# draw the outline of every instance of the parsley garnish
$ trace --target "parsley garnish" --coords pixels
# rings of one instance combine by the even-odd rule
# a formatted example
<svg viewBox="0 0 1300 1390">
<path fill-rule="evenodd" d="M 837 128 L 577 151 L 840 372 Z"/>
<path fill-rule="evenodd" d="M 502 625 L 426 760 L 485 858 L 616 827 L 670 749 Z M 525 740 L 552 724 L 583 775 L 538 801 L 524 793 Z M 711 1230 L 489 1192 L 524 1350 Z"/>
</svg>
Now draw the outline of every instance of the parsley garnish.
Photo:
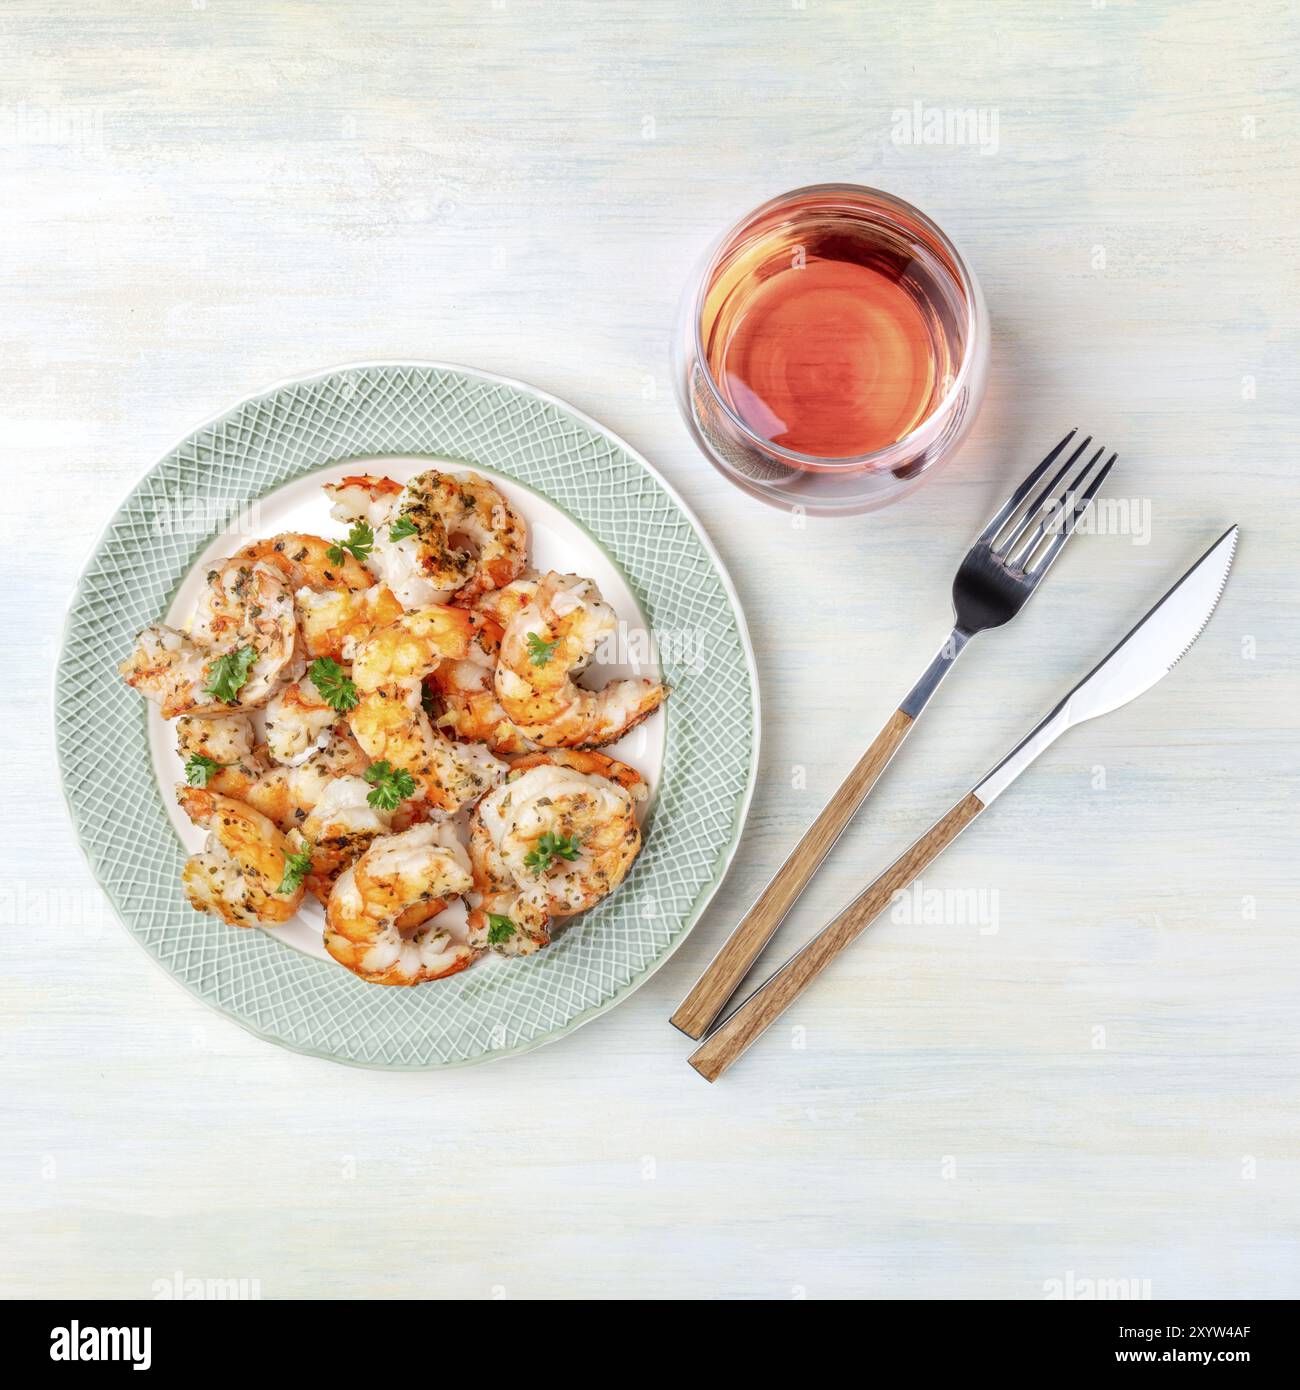
<svg viewBox="0 0 1300 1390">
<path fill-rule="evenodd" d="M 517 929 L 510 917 L 502 914 L 488 913 L 489 928 L 487 939 L 489 945 L 499 945 L 509 940 L 515 933 Z"/>
<path fill-rule="evenodd" d="M 559 858 L 571 861 L 577 858 L 579 850 L 580 840 L 578 836 L 558 836 L 548 831 L 540 836 L 534 849 L 527 854 L 524 861 L 526 866 L 540 872 L 550 867 L 553 860 Z"/>
<path fill-rule="evenodd" d="M 221 701 L 232 704 L 237 702 L 238 692 L 247 681 L 256 657 L 253 647 L 245 647 L 219 657 L 210 665 L 208 679 L 203 691 Z"/>
<path fill-rule="evenodd" d="M 538 667 L 546 665 L 549 661 L 553 652 L 558 645 L 558 641 L 544 642 L 537 633 L 528 633 L 526 640 L 526 645 L 531 664 Z"/>
<path fill-rule="evenodd" d="M 312 848 L 308 846 L 301 851 L 286 855 L 284 875 L 276 892 L 280 894 L 288 894 L 296 891 L 310 869 L 312 860 Z"/>
<path fill-rule="evenodd" d="M 211 777 L 226 764 L 220 763 L 203 754 L 193 753 L 185 764 L 184 769 L 187 783 L 192 786 L 206 787 Z"/>
<path fill-rule="evenodd" d="M 365 561 L 374 545 L 374 535 L 372 527 L 365 521 L 359 520 L 354 522 L 347 538 L 343 541 L 330 546 L 327 551 L 328 559 L 335 564 L 343 564 L 346 552 L 350 552 L 358 561 Z"/>
<path fill-rule="evenodd" d="M 403 800 L 413 796 L 417 789 L 415 778 L 405 769 L 394 769 L 387 760 L 380 760 L 371 765 L 364 774 L 365 780 L 373 785 L 374 789 L 367 795 L 367 802 L 374 808 L 392 811 L 396 809 Z"/>
<path fill-rule="evenodd" d="M 322 657 L 313 661 L 308 674 L 324 701 L 339 713 L 347 713 L 359 703 L 359 694 L 353 681 L 334 658 Z"/>
<path fill-rule="evenodd" d="M 402 515 L 390 526 L 389 533 L 390 541 L 396 542 L 415 534 L 417 530 L 417 526 L 411 517 L 407 515 Z"/>
</svg>

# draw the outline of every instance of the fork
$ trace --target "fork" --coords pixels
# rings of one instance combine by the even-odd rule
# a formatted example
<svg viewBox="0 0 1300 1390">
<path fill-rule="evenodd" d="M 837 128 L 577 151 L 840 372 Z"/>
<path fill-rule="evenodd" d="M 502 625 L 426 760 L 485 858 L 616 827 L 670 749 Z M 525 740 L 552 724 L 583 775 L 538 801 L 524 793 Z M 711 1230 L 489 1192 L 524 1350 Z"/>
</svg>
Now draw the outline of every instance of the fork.
<svg viewBox="0 0 1300 1390">
<path fill-rule="evenodd" d="M 1098 468 L 1106 449 L 1100 446 L 1057 492 L 1093 442 L 1087 435 L 1043 484 L 1044 478 L 1070 446 L 1078 430 L 1071 430 L 1025 478 L 981 533 L 959 566 L 953 585 L 954 628 L 934 659 L 672 1015 L 673 1024 L 692 1039 L 701 1039 L 722 1010 L 897 751 L 948 672 L 976 634 L 1006 624 L 1024 607 L 1060 554 L 1118 457 L 1115 452 Z"/>
</svg>

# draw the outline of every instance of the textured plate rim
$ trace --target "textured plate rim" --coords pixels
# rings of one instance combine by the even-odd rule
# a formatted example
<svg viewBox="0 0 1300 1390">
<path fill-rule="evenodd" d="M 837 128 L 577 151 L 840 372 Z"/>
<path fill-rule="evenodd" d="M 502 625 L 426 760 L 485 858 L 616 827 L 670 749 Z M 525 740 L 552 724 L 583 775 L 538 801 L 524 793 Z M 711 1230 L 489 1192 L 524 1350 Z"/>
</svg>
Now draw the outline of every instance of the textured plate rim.
<svg viewBox="0 0 1300 1390">
<path fill-rule="evenodd" d="M 728 568 L 692 508 L 663 474 L 623 438 L 563 398 L 517 378 L 453 362 L 410 358 L 382 358 L 350 361 L 284 378 L 237 400 L 187 429 L 124 488 L 93 538 L 65 604 L 58 653 L 50 695 L 54 742 L 61 794 L 73 839 L 94 881 L 111 906 L 127 937 L 158 971 L 217 1016 L 232 1022 L 252 1036 L 292 1053 L 363 1070 L 425 1073 L 473 1066 L 519 1056 L 562 1039 L 622 1003 L 656 973 L 692 933 L 726 878 L 737 852 L 756 787 L 762 730 L 761 699 L 756 659 L 744 610 Z M 275 1035 L 217 1004 L 155 957 L 132 930 L 117 899 L 100 878 L 81 835 L 64 771 L 64 744 L 57 710 L 74 611 L 102 543 L 145 479 L 190 439 L 238 410 L 292 388 L 347 372 L 374 369 L 429 370 L 455 373 L 519 391 L 563 411 L 622 451 L 654 480 L 688 522 L 719 579 L 728 600 L 744 656 L 750 692 L 750 755 L 743 794 L 738 800 L 728 842 L 715 863 L 713 874 L 685 915 L 681 930 L 660 954 L 605 1001 L 579 1013 L 557 1027 L 514 1046 L 454 1060 L 406 1063 L 345 1057 Z M 593 536 L 589 537 L 623 570 L 622 561 Z M 561 507 L 589 535 L 586 524 Z"/>
</svg>

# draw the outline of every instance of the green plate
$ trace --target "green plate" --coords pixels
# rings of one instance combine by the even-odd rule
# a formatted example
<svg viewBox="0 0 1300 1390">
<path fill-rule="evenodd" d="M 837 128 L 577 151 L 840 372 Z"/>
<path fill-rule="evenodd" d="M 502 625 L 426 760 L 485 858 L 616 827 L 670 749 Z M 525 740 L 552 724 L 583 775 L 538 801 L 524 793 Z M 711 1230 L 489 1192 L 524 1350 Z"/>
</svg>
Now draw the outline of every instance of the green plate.
<svg viewBox="0 0 1300 1390">
<path fill-rule="evenodd" d="M 759 723 L 756 675 L 744 619 L 723 565 L 690 513 L 665 481 L 627 445 L 569 406 L 522 383 L 442 364 L 378 363 L 348 367 L 277 386 L 197 429 L 148 472 L 106 527 L 79 582 L 68 617 L 56 685 L 57 740 L 63 783 L 77 836 L 95 875 L 129 931 L 155 960 L 199 998 L 261 1037 L 293 1049 L 357 1065 L 403 1069 L 462 1064 L 522 1052 L 566 1034 L 625 997 L 661 964 L 696 922 L 730 864 L 748 807 L 756 768 Z M 339 966 L 304 955 L 266 931 L 237 929 L 189 909 L 178 882 L 185 853 L 167 814 L 150 757 L 145 702 L 122 683 L 115 669 L 141 627 L 163 614 L 197 558 L 231 520 L 277 488 L 344 460 L 387 455 L 451 458 L 499 472 L 540 493 L 574 519 L 613 557 L 656 632 L 678 635 L 662 654 L 663 672 L 673 689 L 646 846 L 620 892 L 577 921 L 545 951 L 521 961 L 498 961 L 425 986 L 396 988 L 366 984 Z"/>
</svg>

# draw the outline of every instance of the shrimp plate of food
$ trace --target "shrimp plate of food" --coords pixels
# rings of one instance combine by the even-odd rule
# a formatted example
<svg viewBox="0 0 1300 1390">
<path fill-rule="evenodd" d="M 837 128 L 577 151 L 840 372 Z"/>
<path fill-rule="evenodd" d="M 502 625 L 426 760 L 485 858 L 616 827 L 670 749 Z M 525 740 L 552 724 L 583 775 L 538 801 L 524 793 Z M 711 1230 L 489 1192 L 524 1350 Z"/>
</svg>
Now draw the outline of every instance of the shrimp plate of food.
<svg viewBox="0 0 1300 1390">
<path fill-rule="evenodd" d="M 102 538 L 72 609 L 59 681 L 60 751 L 74 821 L 89 859 L 134 936 L 192 990 L 258 1033 L 295 1048 L 366 1065 L 427 1066 L 479 1060 L 536 1046 L 602 1011 L 651 973 L 692 925 L 729 861 L 752 788 L 757 732 L 752 657 L 733 591 L 694 522 L 646 464 L 584 417 L 532 389 L 461 369 L 383 365 L 337 371 L 257 398 L 188 439 L 144 480 Z M 86 706 L 90 581 L 141 557 L 140 515 L 150 513 L 163 564 L 146 591 L 166 600 L 150 613 L 131 602 L 106 636 L 100 592 L 92 596 L 103 646 L 90 666 L 100 702 Z M 363 417 L 379 403 L 428 423 L 421 447 L 389 452 L 387 418 L 353 420 L 360 391 Z M 303 387 L 327 458 L 304 457 L 300 435 Z M 223 524 L 197 537 L 174 513 L 202 502 Z M 95 736 L 109 767 L 89 777 L 81 752 Z M 744 727 L 718 729 L 730 706 Z M 246 431 L 250 411 L 268 439 Z M 100 691 L 108 665 L 118 688 Z"/>
<path fill-rule="evenodd" d="M 160 622 L 144 628 L 121 665 L 123 678 L 146 697 L 151 762 L 173 829 L 190 854 L 180 878 L 192 906 L 236 926 L 259 927 L 318 960 L 338 960 L 368 983 L 420 985 L 543 949 L 574 916 L 617 890 L 635 860 L 662 766 L 669 687 L 662 681 L 651 627 L 620 570 L 575 522 L 537 492 L 455 461 L 381 457 L 349 461 L 264 498 L 204 549 Z M 406 875 L 379 874 L 374 871 L 406 859 Z"/>
</svg>

